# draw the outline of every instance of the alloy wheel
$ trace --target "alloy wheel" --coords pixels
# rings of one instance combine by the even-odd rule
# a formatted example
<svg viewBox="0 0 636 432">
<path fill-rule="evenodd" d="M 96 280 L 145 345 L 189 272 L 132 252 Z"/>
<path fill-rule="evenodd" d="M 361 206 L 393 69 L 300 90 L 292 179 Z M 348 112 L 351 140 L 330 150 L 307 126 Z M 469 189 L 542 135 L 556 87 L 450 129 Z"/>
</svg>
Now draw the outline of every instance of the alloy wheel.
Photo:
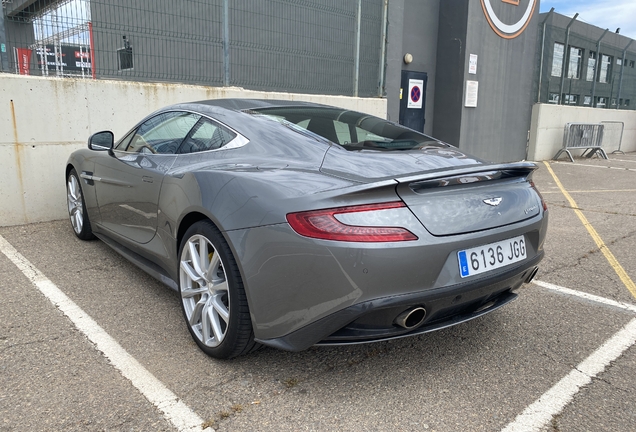
<svg viewBox="0 0 636 432">
<path fill-rule="evenodd" d="M 78 179 L 75 175 L 69 175 L 67 183 L 67 196 L 68 210 L 71 223 L 75 233 L 79 235 L 82 231 L 84 224 L 84 212 L 81 188 Z"/>
<path fill-rule="evenodd" d="M 214 245 L 204 235 L 196 234 L 189 238 L 183 248 L 180 263 L 180 286 L 182 300 L 187 321 L 193 332 L 204 345 L 210 347 L 215 347 L 222 343 L 227 333 L 230 319 L 230 298 L 228 290 L 228 283 L 222 260 Z"/>
</svg>

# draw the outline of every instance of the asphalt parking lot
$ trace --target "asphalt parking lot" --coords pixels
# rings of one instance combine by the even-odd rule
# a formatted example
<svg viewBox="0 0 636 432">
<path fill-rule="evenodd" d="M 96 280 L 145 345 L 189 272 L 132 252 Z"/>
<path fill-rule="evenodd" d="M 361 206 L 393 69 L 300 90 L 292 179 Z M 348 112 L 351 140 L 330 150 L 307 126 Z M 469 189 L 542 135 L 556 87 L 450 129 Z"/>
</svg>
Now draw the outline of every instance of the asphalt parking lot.
<svg viewBox="0 0 636 432">
<path fill-rule="evenodd" d="M 534 179 L 548 204 L 550 221 L 545 257 L 535 283 L 524 287 L 518 300 L 498 311 L 462 325 L 413 338 L 350 347 L 312 348 L 299 354 L 267 349 L 229 361 L 215 361 L 198 350 L 182 321 L 178 295 L 133 266 L 100 241 L 84 242 L 76 239 L 67 220 L 0 229 L 0 430 L 136 430 L 202 430 L 202 425 L 220 431 L 322 431 L 331 430 L 354 431 L 494 431 L 505 430 L 588 431 L 636 430 L 636 355 L 634 322 L 636 315 L 636 258 L 636 153 L 611 155 L 609 159 L 578 159 L 574 162 L 541 163 Z M 133 365 L 129 376 L 103 346 L 88 338 L 82 328 L 90 319 L 122 348 L 124 363 Z M 42 293 L 54 284 L 73 304 L 58 300 L 56 305 Z M 167 415 L 168 405 L 180 407 L 185 417 Z M 79 318 L 72 321 L 62 310 L 73 310 Z M 148 398 L 147 394 L 167 394 L 166 398 Z M 180 422 L 183 417 L 200 424 Z M 24 258 L 20 267 L 13 261 Z"/>
</svg>

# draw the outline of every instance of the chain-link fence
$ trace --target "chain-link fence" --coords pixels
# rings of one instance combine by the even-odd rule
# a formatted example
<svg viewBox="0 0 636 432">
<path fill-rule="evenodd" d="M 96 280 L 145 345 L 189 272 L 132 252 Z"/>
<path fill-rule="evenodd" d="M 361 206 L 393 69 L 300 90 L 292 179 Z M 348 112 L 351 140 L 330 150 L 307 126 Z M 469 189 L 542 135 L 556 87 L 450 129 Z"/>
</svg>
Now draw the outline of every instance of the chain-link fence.
<svg viewBox="0 0 636 432">
<path fill-rule="evenodd" d="M 260 90 L 367 96 L 382 95 L 383 44 L 386 26 L 386 0 L 181 0 L 177 2 L 166 0 L 3 0 L 4 28 L 0 24 L 0 41 L 3 45 L 2 68 L 5 72 L 34 75 L 176 82 L 219 86 L 228 85 Z"/>
</svg>

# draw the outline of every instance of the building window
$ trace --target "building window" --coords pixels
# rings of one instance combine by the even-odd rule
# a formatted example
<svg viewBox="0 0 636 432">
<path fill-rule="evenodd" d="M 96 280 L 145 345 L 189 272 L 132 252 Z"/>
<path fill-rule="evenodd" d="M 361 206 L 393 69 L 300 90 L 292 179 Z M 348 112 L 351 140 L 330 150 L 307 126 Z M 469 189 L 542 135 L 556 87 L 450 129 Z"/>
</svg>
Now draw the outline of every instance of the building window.
<svg viewBox="0 0 636 432">
<path fill-rule="evenodd" d="M 586 106 L 590 106 L 591 104 L 591 96 L 589 95 L 585 95 L 584 98 L 583 105 Z"/>
<path fill-rule="evenodd" d="M 579 79 L 581 74 L 581 70 L 583 51 L 582 49 L 574 47 L 570 47 L 570 53 L 567 78 Z"/>
<path fill-rule="evenodd" d="M 612 57 L 605 55 L 601 55 L 601 62 L 599 76 L 599 82 L 604 83 L 609 82 L 609 77 L 611 73 L 611 69 Z"/>
<path fill-rule="evenodd" d="M 549 96 L 548 103 L 557 104 L 559 104 L 559 95 L 556 93 L 550 93 Z"/>
<path fill-rule="evenodd" d="M 587 68 L 587 72 L 586 79 L 587 81 L 591 81 L 594 79 L 594 75 L 596 62 L 596 52 L 591 51 L 589 54 Z"/>
<path fill-rule="evenodd" d="M 616 60 L 616 64 L 619 66 L 623 65 L 622 64 L 622 58 L 617 58 Z"/>
<path fill-rule="evenodd" d="M 611 106 L 615 107 L 616 106 L 616 102 L 617 102 L 615 98 L 612 98 L 611 101 Z"/>
<path fill-rule="evenodd" d="M 635 61 L 633 60 L 629 62 L 631 63 L 629 64 L 631 68 L 634 68 L 635 66 Z"/>
<path fill-rule="evenodd" d="M 625 106 L 628 106 L 626 107 L 630 106 L 630 99 L 625 99 Z"/>
<path fill-rule="evenodd" d="M 563 62 L 564 49 L 564 45 L 560 43 L 554 43 L 553 61 L 551 75 L 557 77 L 561 77 Z"/>
<path fill-rule="evenodd" d="M 579 95 L 569 94 L 563 94 L 563 98 L 564 104 L 569 105 L 578 105 L 579 97 Z"/>
<path fill-rule="evenodd" d="M 607 103 L 607 98 L 605 97 L 596 97 L 596 107 L 605 107 Z"/>
</svg>

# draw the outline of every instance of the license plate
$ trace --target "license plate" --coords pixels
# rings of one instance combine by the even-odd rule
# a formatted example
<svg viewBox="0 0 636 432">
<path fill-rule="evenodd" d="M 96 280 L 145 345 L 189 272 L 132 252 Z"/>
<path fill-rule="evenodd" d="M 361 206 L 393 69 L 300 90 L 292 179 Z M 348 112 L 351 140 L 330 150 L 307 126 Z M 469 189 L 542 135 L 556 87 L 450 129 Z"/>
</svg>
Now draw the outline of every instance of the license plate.
<svg viewBox="0 0 636 432">
<path fill-rule="evenodd" d="M 526 248 L 524 236 L 519 236 L 514 238 L 473 248 L 460 251 L 458 253 L 460 276 L 463 278 L 500 268 L 522 260 L 526 258 Z"/>
</svg>

